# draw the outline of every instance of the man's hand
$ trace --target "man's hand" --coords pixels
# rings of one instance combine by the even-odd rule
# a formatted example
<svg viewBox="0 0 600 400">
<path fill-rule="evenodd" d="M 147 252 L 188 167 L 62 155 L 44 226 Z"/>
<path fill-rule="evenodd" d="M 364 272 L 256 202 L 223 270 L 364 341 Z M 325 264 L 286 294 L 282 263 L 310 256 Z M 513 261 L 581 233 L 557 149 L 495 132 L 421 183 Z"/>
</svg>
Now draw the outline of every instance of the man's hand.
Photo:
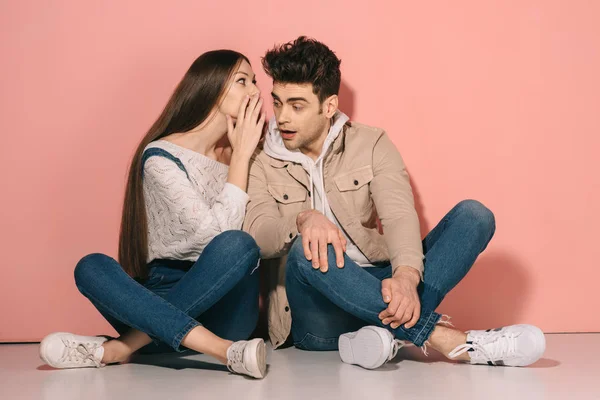
<svg viewBox="0 0 600 400">
<path fill-rule="evenodd" d="M 336 263 L 339 269 L 344 267 L 344 254 L 347 242 L 341 230 L 326 217 L 321 213 L 315 210 L 306 210 L 297 215 L 297 226 L 298 230 L 301 235 L 305 256 L 307 260 L 312 261 L 312 265 L 314 269 L 320 269 L 324 274 L 328 270 L 327 247 L 330 242 L 333 245 L 336 257 Z"/>
<path fill-rule="evenodd" d="M 420 281 L 420 277 L 418 271 L 412 267 L 404 266 L 400 266 L 395 272 L 393 277 L 382 281 L 382 294 L 384 302 L 389 306 L 378 315 L 384 325 L 392 324 L 389 326 L 394 329 L 404 324 L 406 329 L 414 327 L 420 317 L 421 307 L 417 291 L 417 287 Z"/>
</svg>

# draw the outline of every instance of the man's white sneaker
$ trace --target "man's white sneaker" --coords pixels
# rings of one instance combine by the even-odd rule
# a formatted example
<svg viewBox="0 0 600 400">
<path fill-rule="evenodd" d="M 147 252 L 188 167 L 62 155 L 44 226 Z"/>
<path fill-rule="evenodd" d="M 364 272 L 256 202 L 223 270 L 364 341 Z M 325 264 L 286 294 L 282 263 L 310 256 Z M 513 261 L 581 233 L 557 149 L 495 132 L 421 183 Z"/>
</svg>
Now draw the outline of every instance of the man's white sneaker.
<svg viewBox="0 0 600 400">
<path fill-rule="evenodd" d="M 39 351 L 41 359 L 47 364 L 55 368 L 72 368 L 95 367 L 104 367 L 101 361 L 104 354 L 104 349 L 102 345 L 108 339 L 102 337 L 84 336 L 61 332 L 57 332 L 47 336 L 41 341 Z"/>
<path fill-rule="evenodd" d="M 248 341 L 237 341 L 232 344 L 227 351 L 227 366 L 230 371 L 234 373 L 247 375 L 252 377 L 261 379 L 265 376 L 266 370 L 266 348 L 263 339 L 258 338 Z"/>
<path fill-rule="evenodd" d="M 502 366 L 527 366 L 532 364 L 541 358 L 545 350 L 545 337 L 543 332 L 535 326 L 522 324 L 524 325 L 515 325 L 483 331 L 467 331 L 467 343 L 457 346 L 449 355 L 450 358 L 454 358 L 466 352 L 470 355 L 470 364 L 482 364 Z"/>
<path fill-rule="evenodd" d="M 366 326 L 355 332 L 346 333 L 341 335 L 338 341 L 339 353 L 342 361 L 349 364 L 355 364 L 367 369 L 376 369 L 395 357 L 399 349 L 403 346 L 403 342 L 394 338 L 393 334 L 389 331 L 383 328 L 375 326 Z"/>
</svg>

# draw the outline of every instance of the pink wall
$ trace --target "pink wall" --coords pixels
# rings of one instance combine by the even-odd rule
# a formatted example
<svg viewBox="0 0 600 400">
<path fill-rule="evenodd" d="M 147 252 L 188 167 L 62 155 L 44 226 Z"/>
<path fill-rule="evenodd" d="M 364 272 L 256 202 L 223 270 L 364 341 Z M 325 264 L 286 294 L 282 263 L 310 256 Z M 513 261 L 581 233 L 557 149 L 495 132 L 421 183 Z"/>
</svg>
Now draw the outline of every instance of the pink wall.
<svg viewBox="0 0 600 400">
<path fill-rule="evenodd" d="M 478 198 L 496 212 L 497 236 L 472 273 L 442 306 L 462 328 L 480 328 L 529 321 L 549 331 L 600 331 L 598 284 L 600 179 L 597 158 L 600 133 L 600 3 L 591 1 L 490 1 L 390 2 L 348 6 L 349 2 L 209 2 L 189 1 L 169 2 L 51 2 L 47 1 L 0 2 L 0 109 L 2 192 L 0 197 L 2 258 L 0 341 L 36 341 L 50 331 L 63 330 L 92 334 L 112 332 L 74 285 L 72 272 L 77 260 L 88 252 L 104 252 L 115 256 L 125 171 L 135 145 L 160 111 L 178 80 L 196 56 L 212 48 L 232 48 L 246 53 L 258 70 L 260 56 L 272 45 L 306 33 L 328 43 L 343 60 L 343 107 L 355 120 L 386 128 L 404 155 L 413 178 L 424 229 L 430 229 L 459 199 Z M 270 90 L 270 84 L 261 70 L 257 75 L 264 90 Z"/>
</svg>

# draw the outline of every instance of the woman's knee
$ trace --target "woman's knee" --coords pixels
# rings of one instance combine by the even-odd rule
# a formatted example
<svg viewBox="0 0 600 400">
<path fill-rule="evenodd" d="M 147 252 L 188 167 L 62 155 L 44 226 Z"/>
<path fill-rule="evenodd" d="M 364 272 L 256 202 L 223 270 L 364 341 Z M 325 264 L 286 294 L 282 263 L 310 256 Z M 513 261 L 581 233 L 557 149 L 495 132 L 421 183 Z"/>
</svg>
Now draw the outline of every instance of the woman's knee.
<svg viewBox="0 0 600 400">
<path fill-rule="evenodd" d="M 256 268 L 257 263 L 260 256 L 260 250 L 256 242 L 250 234 L 240 230 L 229 230 L 218 235 L 211 241 L 207 247 L 207 251 L 217 251 L 218 253 L 223 255 L 224 259 L 227 257 L 231 258 L 232 257 L 236 260 L 245 260 L 248 262 L 244 265 L 252 271 Z"/>
<path fill-rule="evenodd" d="M 217 246 L 222 249 L 233 252 L 241 252 L 258 251 L 258 246 L 252 236 L 246 232 L 241 230 L 230 230 L 221 233 L 213 238 L 209 244 Z"/>
<path fill-rule="evenodd" d="M 107 266 L 117 262 L 112 258 L 106 255 L 98 253 L 95 253 L 84 256 L 76 265 L 74 272 L 74 276 L 75 282 L 78 288 L 84 287 L 91 282 L 97 280 L 99 274 L 106 270 Z"/>
</svg>

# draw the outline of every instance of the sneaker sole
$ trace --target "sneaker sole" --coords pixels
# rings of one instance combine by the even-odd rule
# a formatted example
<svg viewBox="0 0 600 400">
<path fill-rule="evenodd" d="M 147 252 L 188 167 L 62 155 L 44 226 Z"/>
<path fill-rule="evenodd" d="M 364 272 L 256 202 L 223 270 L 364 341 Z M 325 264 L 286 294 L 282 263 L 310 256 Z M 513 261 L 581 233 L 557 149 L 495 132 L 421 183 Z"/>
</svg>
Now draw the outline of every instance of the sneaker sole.
<svg viewBox="0 0 600 400">
<path fill-rule="evenodd" d="M 252 359 L 253 362 L 249 365 L 244 364 L 251 376 L 255 378 L 260 379 L 264 378 L 266 371 L 266 346 L 263 340 L 259 339 L 254 339 L 247 344 L 244 353 L 249 355 Z"/>
<path fill-rule="evenodd" d="M 381 333 L 375 330 L 363 328 L 357 332 L 353 338 L 347 334 L 341 335 L 338 340 L 339 353 L 343 362 L 350 364 L 355 364 L 367 369 L 375 369 L 385 364 L 390 353 L 391 345 L 388 337 L 384 338 Z"/>
</svg>

